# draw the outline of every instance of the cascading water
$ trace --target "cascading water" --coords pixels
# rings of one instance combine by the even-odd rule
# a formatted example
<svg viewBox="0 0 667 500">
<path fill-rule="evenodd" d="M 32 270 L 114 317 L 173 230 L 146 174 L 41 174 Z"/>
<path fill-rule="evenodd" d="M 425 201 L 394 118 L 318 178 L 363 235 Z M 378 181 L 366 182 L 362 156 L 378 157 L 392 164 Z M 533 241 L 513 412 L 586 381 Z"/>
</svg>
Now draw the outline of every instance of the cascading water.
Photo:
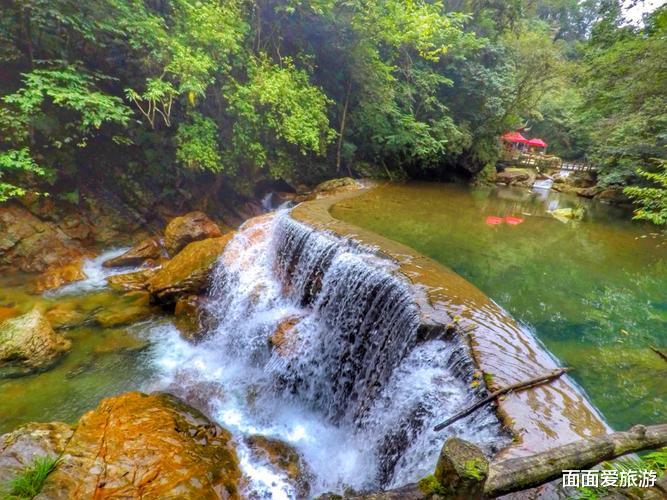
<svg viewBox="0 0 667 500">
<path fill-rule="evenodd" d="M 209 311 L 217 320 L 217 327 L 201 342 L 194 345 L 182 340 L 173 327 L 158 327 L 150 334 L 161 338 L 154 356 L 162 374 L 160 386 L 200 407 L 236 435 L 242 468 L 250 480 L 249 495 L 258 498 L 295 498 L 299 495 L 282 475 L 252 455 L 243 438 L 256 433 L 279 438 L 293 445 L 302 455 L 311 495 L 345 488 L 370 489 L 393 487 L 419 479 L 433 470 L 438 452 L 447 434 L 461 435 L 491 451 L 507 442 L 491 409 L 482 411 L 451 426 L 446 433 L 433 433 L 432 426 L 463 408 L 475 395 L 462 374 L 471 375 L 472 366 L 465 348 L 455 340 L 418 341 L 419 315 L 408 285 L 392 273 L 393 263 L 345 240 L 309 229 L 283 212 L 245 226 L 227 246 L 214 275 Z"/>
</svg>

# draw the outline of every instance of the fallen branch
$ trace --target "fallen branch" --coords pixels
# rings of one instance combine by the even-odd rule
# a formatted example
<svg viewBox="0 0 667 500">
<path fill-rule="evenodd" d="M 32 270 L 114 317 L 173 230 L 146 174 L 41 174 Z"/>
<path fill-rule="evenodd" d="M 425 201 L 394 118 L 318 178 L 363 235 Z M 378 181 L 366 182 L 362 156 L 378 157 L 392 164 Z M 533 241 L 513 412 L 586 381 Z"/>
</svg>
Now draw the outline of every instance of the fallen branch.
<svg viewBox="0 0 667 500">
<path fill-rule="evenodd" d="M 496 391 L 480 401 L 462 411 L 439 424 L 434 427 L 434 431 L 439 431 L 453 423 L 467 416 L 492 401 L 505 394 L 534 387 L 558 378 L 569 370 L 569 368 L 559 368 L 546 375 L 511 385 Z"/>
<path fill-rule="evenodd" d="M 659 349 L 655 347 L 651 346 L 650 348 L 664 360 L 667 361 L 667 354 L 666 354 Z"/>
<path fill-rule="evenodd" d="M 617 432 L 581 440 L 530 456 L 510 459 L 490 463 L 489 474 L 483 490 L 486 496 L 493 497 L 537 486 L 561 477 L 564 470 L 586 470 L 604 461 L 608 461 L 621 456 L 643 450 L 660 448 L 667 445 L 667 424 L 647 426 L 638 425 L 625 432 Z"/>
</svg>

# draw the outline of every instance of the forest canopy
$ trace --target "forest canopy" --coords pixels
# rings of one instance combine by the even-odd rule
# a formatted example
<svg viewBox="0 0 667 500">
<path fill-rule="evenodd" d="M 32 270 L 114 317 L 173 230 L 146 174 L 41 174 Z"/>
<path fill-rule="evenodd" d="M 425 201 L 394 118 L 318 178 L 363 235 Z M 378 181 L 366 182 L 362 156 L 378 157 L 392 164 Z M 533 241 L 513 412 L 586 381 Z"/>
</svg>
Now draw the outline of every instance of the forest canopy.
<svg viewBox="0 0 667 500">
<path fill-rule="evenodd" d="M 667 156 L 667 7 L 654 11 L 640 27 L 625 23 L 620 2 L 612 0 L 447 0 L 255 0 L 1 0 L 0 31 L 0 200 L 31 191 L 74 191 L 82 179 L 108 167 L 119 168 L 131 175 L 180 180 L 208 171 L 240 190 L 249 190 L 259 179 L 282 179 L 292 183 L 309 182 L 344 173 L 399 178 L 447 178 L 457 174 L 470 177 L 495 164 L 499 153 L 498 136 L 518 126 L 549 139 L 552 152 L 568 159 L 586 158 L 598 166 L 602 185 L 649 184 Z"/>
</svg>

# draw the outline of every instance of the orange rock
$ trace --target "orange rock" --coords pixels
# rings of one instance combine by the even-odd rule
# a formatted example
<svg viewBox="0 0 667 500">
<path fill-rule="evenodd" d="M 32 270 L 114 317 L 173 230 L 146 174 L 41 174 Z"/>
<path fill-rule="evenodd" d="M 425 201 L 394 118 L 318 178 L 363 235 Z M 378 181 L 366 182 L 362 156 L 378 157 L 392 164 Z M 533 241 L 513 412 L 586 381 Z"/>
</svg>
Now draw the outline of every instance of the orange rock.
<svg viewBox="0 0 667 500">
<path fill-rule="evenodd" d="M 52 266 L 45 270 L 32 284 L 31 291 L 35 293 L 41 293 L 45 291 L 58 288 L 66 284 L 86 279 L 86 276 L 82 269 L 84 262 L 80 259 L 65 265 L 59 266 Z"/>
<path fill-rule="evenodd" d="M 142 270 L 130 273 L 114 275 L 107 277 L 107 282 L 112 289 L 120 291 L 132 291 L 145 290 L 148 286 L 147 281 L 158 271 L 154 269 L 142 269 Z"/>
<path fill-rule="evenodd" d="M 164 245 L 169 255 L 173 257 L 189 243 L 205 239 L 218 237 L 222 235 L 220 228 L 217 224 L 207 217 L 203 212 L 195 211 L 173 219 L 169 223 L 165 229 L 165 236 Z"/>
<path fill-rule="evenodd" d="M 162 247 L 159 241 L 153 237 L 142 241 L 123 254 L 117 257 L 108 260 L 103 263 L 103 267 L 112 267 L 137 266 L 147 262 L 156 263 L 162 258 Z"/>
<path fill-rule="evenodd" d="M 297 337 L 295 327 L 301 318 L 300 316 L 291 316 L 282 320 L 278 325 L 274 333 L 269 338 L 269 343 L 276 353 L 282 356 L 286 356 L 292 354 L 298 346 L 297 343 L 298 338 Z"/>
<path fill-rule="evenodd" d="M 210 275 L 218 258 L 223 252 L 235 233 L 231 232 L 219 238 L 211 238 L 190 243 L 179 253 L 169 261 L 148 280 L 148 291 L 160 302 L 169 304 L 174 303 L 179 296 L 191 294 L 198 294 L 206 290 L 209 285 Z"/>
<path fill-rule="evenodd" d="M 206 309 L 205 304 L 205 298 L 194 295 L 188 295 L 177 300 L 175 305 L 174 314 L 175 318 L 174 323 L 184 338 L 193 341 L 201 339 L 209 330 L 213 323 L 213 319 Z M 186 398 L 189 402 L 191 398 Z"/>
<path fill-rule="evenodd" d="M 8 307 L 0 306 L 0 322 L 6 319 L 14 317 L 19 314 L 19 312 L 16 308 L 12 307 Z"/>
<path fill-rule="evenodd" d="M 168 498 L 188 500 L 211 499 L 239 499 L 242 481 L 237 457 L 230 433 L 209 421 L 203 414 L 167 394 L 146 395 L 135 391 L 102 400 L 98 407 L 81 418 L 62 455 L 56 470 L 49 475 L 38 499 L 65 499 L 72 500 L 136 498 L 157 499 Z"/>
<path fill-rule="evenodd" d="M 312 475 L 306 466 L 298 452 L 290 445 L 278 439 L 257 435 L 246 437 L 245 441 L 254 456 L 269 463 L 274 468 L 284 473 L 289 481 L 295 489 L 298 498 L 308 498 L 310 490 L 309 477 Z"/>
</svg>

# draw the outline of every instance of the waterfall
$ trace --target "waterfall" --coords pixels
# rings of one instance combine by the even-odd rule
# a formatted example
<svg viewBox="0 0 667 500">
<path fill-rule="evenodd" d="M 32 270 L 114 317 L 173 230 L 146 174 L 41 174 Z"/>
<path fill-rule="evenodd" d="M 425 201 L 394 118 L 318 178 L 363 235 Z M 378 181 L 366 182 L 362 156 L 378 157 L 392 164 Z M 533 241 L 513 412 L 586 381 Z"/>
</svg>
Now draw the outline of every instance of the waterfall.
<svg viewBox="0 0 667 500">
<path fill-rule="evenodd" d="M 444 433 L 433 433 L 432 426 L 468 405 L 478 389 L 469 388 L 474 368 L 465 345 L 455 339 L 418 340 L 419 314 L 409 283 L 396 273 L 394 263 L 350 241 L 312 229 L 292 219 L 287 211 L 246 224 L 228 245 L 214 272 L 209 311 L 217 320 L 217 327 L 201 342 L 192 346 L 164 325 L 150 334 L 162 337 L 155 361 L 162 370 L 161 387 L 204 405 L 203 409 L 242 440 L 243 435 L 263 434 L 283 439 L 300 451 L 310 475 L 311 494 L 350 488 L 373 489 L 397 486 L 431 473 L 446 435 L 460 435 L 492 453 L 507 442 L 494 413 L 489 408 L 456 423 Z M 245 472 L 251 479 L 251 488 L 272 498 L 295 498 L 294 490 L 272 477 L 269 485 L 257 471 L 267 464 L 252 464 L 244 453 Z"/>
</svg>

